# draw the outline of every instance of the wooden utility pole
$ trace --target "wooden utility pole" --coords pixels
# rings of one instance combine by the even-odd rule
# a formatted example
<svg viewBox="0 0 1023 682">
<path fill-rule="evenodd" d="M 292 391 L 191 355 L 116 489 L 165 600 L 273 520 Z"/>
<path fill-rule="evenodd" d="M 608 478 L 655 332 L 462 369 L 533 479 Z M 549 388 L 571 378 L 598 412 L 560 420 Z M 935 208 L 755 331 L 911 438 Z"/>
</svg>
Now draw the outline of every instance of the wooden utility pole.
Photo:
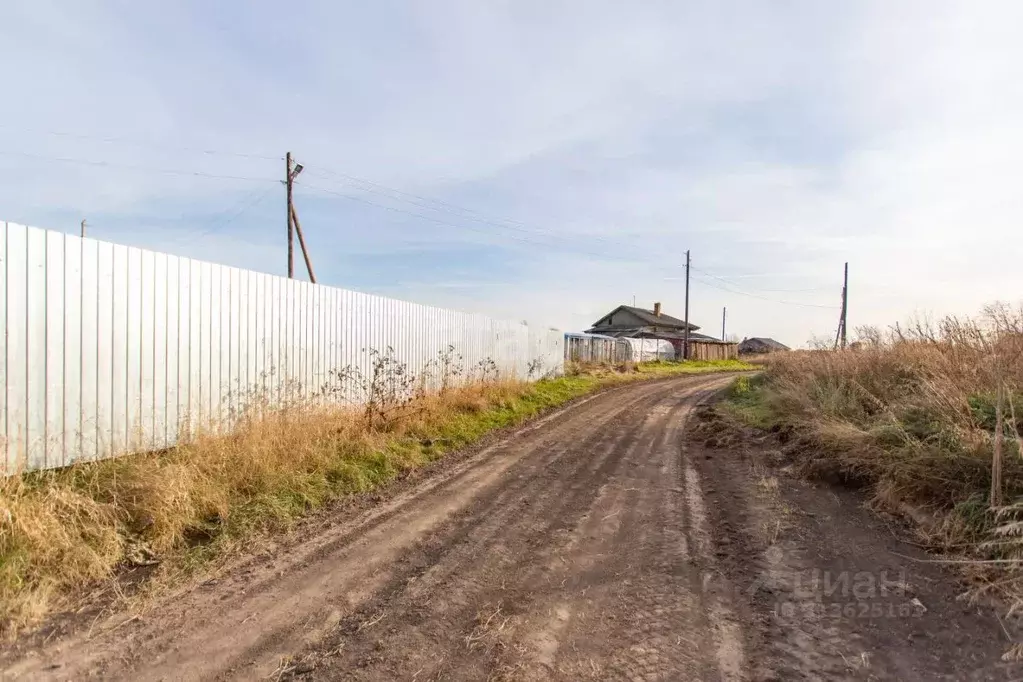
<svg viewBox="0 0 1023 682">
<path fill-rule="evenodd" d="M 683 351 L 683 360 L 689 359 L 689 292 L 690 270 L 690 251 L 686 250 L 686 269 L 685 292 L 685 321 Z"/>
<path fill-rule="evenodd" d="M 287 266 L 288 278 L 294 278 L 294 258 L 293 201 L 293 186 L 292 161 L 291 152 L 286 152 L 286 178 L 285 182 L 286 186 L 287 202 L 287 255 L 288 261 Z"/>
<path fill-rule="evenodd" d="M 722 316 L 722 327 L 721 340 L 724 342 L 726 339 L 726 307 L 723 307 Z"/>
<path fill-rule="evenodd" d="M 847 337 L 846 325 L 847 321 L 847 307 L 848 285 L 848 262 L 845 263 L 843 286 L 842 293 L 842 302 L 840 316 L 834 347 L 837 350 L 840 346 L 843 350 L 846 347 Z"/>
<path fill-rule="evenodd" d="M 289 151 L 285 156 L 286 164 L 286 176 L 288 224 L 288 278 L 294 278 L 294 235 L 297 234 L 311 283 L 315 283 L 316 281 L 311 262 L 310 255 L 304 240 L 293 199 L 293 190 L 294 180 L 303 170 L 302 164 L 298 163 L 292 164 L 292 156 Z"/>
<path fill-rule="evenodd" d="M 86 235 L 86 220 L 82 218 L 80 225 L 80 235 L 83 239 Z"/>
<path fill-rule="evenodd" d="M 840 341 L 842 349 L 845 349 L 847 344 L 847 320 L 848 298 L 848 262 L 846 262 L 844 268 L 844 279 L 842 301 L 841 340 Z"/>
</svg>

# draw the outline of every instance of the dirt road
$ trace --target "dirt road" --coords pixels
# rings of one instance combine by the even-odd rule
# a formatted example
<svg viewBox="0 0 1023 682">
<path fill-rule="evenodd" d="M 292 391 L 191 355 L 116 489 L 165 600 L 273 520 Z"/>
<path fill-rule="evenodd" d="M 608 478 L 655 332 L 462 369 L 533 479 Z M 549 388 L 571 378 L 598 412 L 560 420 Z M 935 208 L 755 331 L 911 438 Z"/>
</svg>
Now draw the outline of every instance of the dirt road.
<svg viewBox="0 0 1023 682">
<path fill-rule="evenodd" d="M 742 455 L 702 445 L 706 431 L 687 441 L 686 428 L 695 406 L 726 384 L 728 377 L 702 377 L 635 384 L 592 397 L 527 426 L 474 453 L 450 459 L 423 479 L 366 508 L 308 527 L 302 538 L 239 566 L 223 578 L 184 592 L 132 620 L 124 614 L 20 654 L 6 664 L 5 674 L 15 679 L 96 679 L 538 680 L 939 679 L 1005 679 L 1014 672 L 997 660 L 1005 645 L 1003 632 L 992 615 L 954 601 L 955 590 L 940 568 L 897 557 L 859 509 L 843 509 L 838 495 L 778 481 Z M 841 586 L 841 571 L 890 572 L 867 594 L 785 579 L 817 567 Z M 839 525 L 820 524 L 821 517 L 853 517 L 851 548 L 826 537 L 847 532 Z M 809 496 L 797 504 L 814 511 L 792 514 L 790 495 Z"/>
</svg>

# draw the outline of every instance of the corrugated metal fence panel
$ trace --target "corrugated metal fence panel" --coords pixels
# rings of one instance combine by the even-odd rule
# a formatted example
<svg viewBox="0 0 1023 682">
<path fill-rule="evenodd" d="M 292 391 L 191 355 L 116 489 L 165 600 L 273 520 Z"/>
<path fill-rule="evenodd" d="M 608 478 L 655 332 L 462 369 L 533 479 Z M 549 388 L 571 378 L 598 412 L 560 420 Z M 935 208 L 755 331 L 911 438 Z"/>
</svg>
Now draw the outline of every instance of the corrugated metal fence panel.
<svg viewBox="0 0 1023 682">
<path fill-rule="evenodd" d="M 6 472 L 48 468 L 145 449 L 165 448 L 199 428 L 225 430 L 252 404 L 274 406 L 297 398 L 356 402 L 365 396 L 361 386 L 339 380 L 347 375 L 371 379 L 376 358 L 388 353 L 414 377 L 430 371 L 430 385 L 439 387 L 444 364 L 463 380 L 478 376 L 493 364 L 505 376 L 534 379 L 562 372 L 565 344 L 561 332 L 303 282 L 9 223 L 0 223 L 0 317 L 6 325 L 0 339 L 0 463 Z"/>
<path fill-rule="evenodd" d="M 632 347 L 627 339 L 595 335 L 573 333 L 564 335 L 563 353 L 566 361 L 585 363 L 620 363 L 632 360 Z M 548 348 L 548 353 L 553 349 Z"/>
</svg>

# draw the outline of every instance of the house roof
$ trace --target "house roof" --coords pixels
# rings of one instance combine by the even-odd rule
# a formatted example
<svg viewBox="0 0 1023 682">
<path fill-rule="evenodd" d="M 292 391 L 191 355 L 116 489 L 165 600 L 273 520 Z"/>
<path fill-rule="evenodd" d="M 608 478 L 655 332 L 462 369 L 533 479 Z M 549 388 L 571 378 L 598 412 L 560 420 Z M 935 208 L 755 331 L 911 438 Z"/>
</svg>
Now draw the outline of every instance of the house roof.
<svg viewBox="0 0 1023 682">
<path fill-rule="evenodd" d="M 789 347 L 771 338 L 765 337 L 751 337 L 743 341 L 743 343 L 750 342 L 756 342 L 776 350 L 790 350 Z"/>
<path fill-rule="evenodd" d="M 603 339 L 615 339 L 616 337 L 603 334 L 590 333 L 586 332 L 565 332 L 564 335 L 567 338 Z"/>
<path fill-rule="evenodd" d="M 646 326 L 641 327 L 627 327 L 610 329 L 604 328 L 608 334 L 618 338 L 656 338 L 668 340 L 684 340 L 686 337 L 684 329 L 676 330 L 652 330 Z M 690 342 L 717 343 L 728 343 L 714 337 L 690 331 L 688 337 Z M 590 336 L 597 336 L 597 334 L 586 333 Z"/>
<path fill-rule="evenodd" d="M 610 312 L 601 317 L 593 326 L 595 327 L 604 319 L 613 315 L 620 310 L 624 310 L 636 316 L 648 324 L 651 325 L 685 328 L 685 321 L 666 314 L 662 312 L 660 316 L 656 316 L 653 311 L 632 306 L 625 305 L 621 305 Z M 689 327 L 690 331 L 701 328 L 689 322 Z"/>
</svg>

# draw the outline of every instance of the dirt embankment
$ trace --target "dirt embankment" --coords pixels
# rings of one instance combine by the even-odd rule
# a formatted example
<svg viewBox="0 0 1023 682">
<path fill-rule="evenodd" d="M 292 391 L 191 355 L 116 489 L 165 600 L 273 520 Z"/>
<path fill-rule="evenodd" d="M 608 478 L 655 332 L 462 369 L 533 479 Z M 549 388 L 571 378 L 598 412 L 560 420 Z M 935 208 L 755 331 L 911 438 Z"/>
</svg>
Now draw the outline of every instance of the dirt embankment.
<svg viewBox="0 0 1023 682">
<path fill-rule="evenodd" d="M 397 492 L 371 508 L 324 524 L 303 540 L 251 561 L 221 579 L 176 596 L 132 620 L 127 613 L 43 645 L 19 648 L 5 658 L 5 674 L 16 679 L 250 679 L 459 680 L 920 679 L 1008 679 L 1017 672 L 999 661 L 1006 637 L 994 616 L 955 601 L 956 590 L 946 573 L 897 539 L 852 498 L 792 481 L 765 467 L 759 454 L 745 446 L 706 448 L 707 431 L 719 428 L 709 419 L 691 436 L 693 410 L 727 383 L 728 377 L 697 377 L 627 386 L 590 398 L 536 422 L 467 458 L 452 460 L 415 487 Z"/>
</svg>

